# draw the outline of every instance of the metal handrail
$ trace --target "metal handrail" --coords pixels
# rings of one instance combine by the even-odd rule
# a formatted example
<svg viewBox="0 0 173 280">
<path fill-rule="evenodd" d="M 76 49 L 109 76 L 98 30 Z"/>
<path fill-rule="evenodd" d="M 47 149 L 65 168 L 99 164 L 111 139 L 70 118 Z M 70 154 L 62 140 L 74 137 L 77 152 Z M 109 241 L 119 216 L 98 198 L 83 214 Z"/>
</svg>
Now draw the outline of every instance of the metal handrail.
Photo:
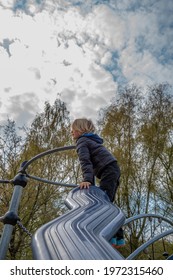
<svg viewBox="0 0 173 280">
<path fill-rule="evenodd" d="M 79 185 L 73 184 L 69 184 L 58 182 L 51 181 L 49 180 L 43 179 L 39 177 L 27 174 L 26 175 L 27 177 L 31 179 L 36 180 L 41 182 L 50 184 L 55 185 L 63 186 L 68 187 L 76 187 Z"/>
<path fill-rule="evenodd" d="M 172 227 L 173 225 L 173 221 L 172 221 L 167 218 L 166 218 L 163 216 L 156 214 L 148 213 L 150 214 L 141 214 L 131 217 L 127 219 L 126 220 L 123 226 L 124 226 L 133 221 L 139 219 L 148 217 L 152 217 L 164 220 L 165 221 L 171 225 Z"/>
<path fill-rule="evenodd" d="M 77 185 L 75 184 L 68 184 L 60 182 L 56 182 L 45 179 L 35 176 L 31 175 L 25 172 L 29 165 L 30 165 L 35 161 L 47 155 L 49 155 L 53 153 L 62 151 L 75 149 L 76 147 L 75 145 L 71 145 L 71 146 L 58 147 L 53 149 L 48 150 L 37 155 L 32 158 L 28 161 L 25 161 L 20 168 L 18 172 L 19 173 L 25 173 L 28 178 L 39 181 L 50 184 L 55 185 L 63 186 L 68 187 L 77 187 Z M 13 183 L 13 180 L 6 180 L 0 179 L 0 183 Z"/>
<path fill-rule="evenodd" d="M 6 180 L 0 179 L 0 183 L 12 183 L 12 181 L 10 180 Z"/>
<path fill-rule="evenodd" d="M 57 152 L 62 151 L 75 149 L 77 147 L 74 145 L 70 145 L 72 146 L 68 146 L 60 147 L 48 150 L 39 154 L 32 158 L 24 164 L 20 170 L 21 173 L 24 173 L 27 168 L 31 163 L 40 158 L 47 155 Z"/>
<path fill-rule="evenodd" d="M 127 260 L 131 260 L 133 259 L 138 255 L 150 245 L 157 241 L 158 240 L 168 235 L 173 234 L 173 229 L 170 229 L 170 230 L 163 232 L 157 235 L 146 242 L 139 247 L 125 259 Z"/>
<path fill-rule="evenodd" d="M 154 243 L 158 240 L 168 235 L 173 234 L 173 229 L 169 229 L 171 230 L 168 230 L 156 235 L 156 236 L 151 238 L 151 239 L 147 241 L 139 247 L 126 258 L 126 260 L 131 260 L 133 259 L 149 246 Z M 156 214 L 149 213 L 147 214 L 141 214 L 128 218 L 123 225 L 123 226 L 127 226 L 130 223 L 138 219 L 145 218 L 156 218 L 162 220 L 166 222 L 172 226 L 173 226 L 173 222 L 167 218 L 166 218 L 163 216 Z"/>
</svg>

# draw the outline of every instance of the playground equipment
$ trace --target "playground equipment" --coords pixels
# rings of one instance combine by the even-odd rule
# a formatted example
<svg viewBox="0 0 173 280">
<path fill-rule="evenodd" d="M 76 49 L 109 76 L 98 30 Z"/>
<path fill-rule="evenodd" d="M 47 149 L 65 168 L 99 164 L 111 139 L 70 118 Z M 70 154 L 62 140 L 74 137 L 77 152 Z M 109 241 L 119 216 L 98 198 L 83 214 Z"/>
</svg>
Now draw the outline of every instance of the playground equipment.
<svg viewBox="0 0 173 280">
<path fill-rule="evenodd" d="M 80 190 L 77 185 L 54 182 L 28 174 L 26 171 L 29 165 L 40 158 L 53 153 L 68 150 L 75 149 L 75 145 L 53 149 L 39 154 L 28 161 L 22 163 L 18 173 L 13 180 L 0 180 L 0 183 L 13 183 L 14 189 L 9 208 L 9 210 L 0 220 L 4 225 L 3 231 L 0 242 L 0 258 L 5 260 L 11 238 L 13 227 L 18 225 L 32 237 L 32 250 L 34 259 L 43 259 L 47 260 L 64 259 L 78 260 L 101 259 L 113 260 L 134 259 L 149 246 L 158 240 L 162 239 L 166 236 L 173 234 L 173 222 L 166 218 L 160 215 L 150 214 L 142 214 L 126 219 L 124 213 L 115 205 L 110 202 L 106 194 L 96 186 L 92 186 L 88 189 L 84 189 Z M 45 183 L 73 188 L 71 189 L 65 201 L 66 206 L 70 209 L 70 211 L 42 226 L 35 232 L 33 236 L 24 228 L 18 216 L 18 210 L 23 189 L 26 187 L 28 179 L 34 179 Z M 139 247 L 126 258 L 117 250 L 112 247 L 109 241 L 119 228 L 128 226 L 137 219 L 144 219 L 156 219 L 160 222 L 165 221 L 171 228 L 154 236 Z M 167 259 L 173 259 L 173 255 L 169 256 L 165 250 L 164 254 Z"/>
</svg>

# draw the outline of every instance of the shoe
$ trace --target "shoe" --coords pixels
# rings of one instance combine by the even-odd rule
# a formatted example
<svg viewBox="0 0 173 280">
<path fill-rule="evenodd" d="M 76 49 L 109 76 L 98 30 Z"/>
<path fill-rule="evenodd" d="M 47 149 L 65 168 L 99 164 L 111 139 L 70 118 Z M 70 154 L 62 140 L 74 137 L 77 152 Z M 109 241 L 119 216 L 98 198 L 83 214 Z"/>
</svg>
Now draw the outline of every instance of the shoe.
<svg viewBox="0 0 173 280">
<path fill-rule="evenodd" d="M 117 242 L 116 238 L 114 236 L 110 241 L 111 244 L 114 248 L 116 246 Z"/>
<path fill-rule="evenodd" d="M 116 239 L 116 248 L 119 248 L 124 246 L 125 244 L 125 240 L 123 239 Z"/>
<path fill-rule="evenodd" d="M 123 239 L 118 239 L 114 237 L 110 240 L 110 244 L 115 248 L 119 248 L 124 246 L 125 244 L 125 240 Z"/>
</svg>

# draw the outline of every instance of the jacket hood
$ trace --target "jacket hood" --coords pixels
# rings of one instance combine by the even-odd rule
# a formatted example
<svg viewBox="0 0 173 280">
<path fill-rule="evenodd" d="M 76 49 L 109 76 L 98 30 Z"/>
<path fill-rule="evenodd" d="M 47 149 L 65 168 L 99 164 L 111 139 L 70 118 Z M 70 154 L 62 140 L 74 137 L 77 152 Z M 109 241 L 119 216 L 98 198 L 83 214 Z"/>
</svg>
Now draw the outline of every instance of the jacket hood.
<svg viewBox="0 0 173 280">
<path fill-rule="evenodd" d="M 92 140 L 100 144 L 103 144 L 103 139 L 99 136 L 97 134 L 91 133 L 85 133 L 80 136 L 81 137 L 87 137 Z"/>
</svg>

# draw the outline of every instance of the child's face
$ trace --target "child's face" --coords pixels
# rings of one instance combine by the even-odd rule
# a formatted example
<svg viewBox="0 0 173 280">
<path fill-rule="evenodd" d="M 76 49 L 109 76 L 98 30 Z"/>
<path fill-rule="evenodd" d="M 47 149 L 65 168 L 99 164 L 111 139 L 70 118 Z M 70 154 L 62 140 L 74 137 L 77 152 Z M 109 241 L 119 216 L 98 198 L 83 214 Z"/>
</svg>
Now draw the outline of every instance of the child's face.
<svg viewBox="0 0 173 280">
<path fill-rule="evenodd" d="M 81 133 L 78 131 L 72 128 L 71 129 L 71 134 L 73 138 L 74 139 L 78 139 L 79 137 L 80 135 L 81 137 Z"/>
</svg>

